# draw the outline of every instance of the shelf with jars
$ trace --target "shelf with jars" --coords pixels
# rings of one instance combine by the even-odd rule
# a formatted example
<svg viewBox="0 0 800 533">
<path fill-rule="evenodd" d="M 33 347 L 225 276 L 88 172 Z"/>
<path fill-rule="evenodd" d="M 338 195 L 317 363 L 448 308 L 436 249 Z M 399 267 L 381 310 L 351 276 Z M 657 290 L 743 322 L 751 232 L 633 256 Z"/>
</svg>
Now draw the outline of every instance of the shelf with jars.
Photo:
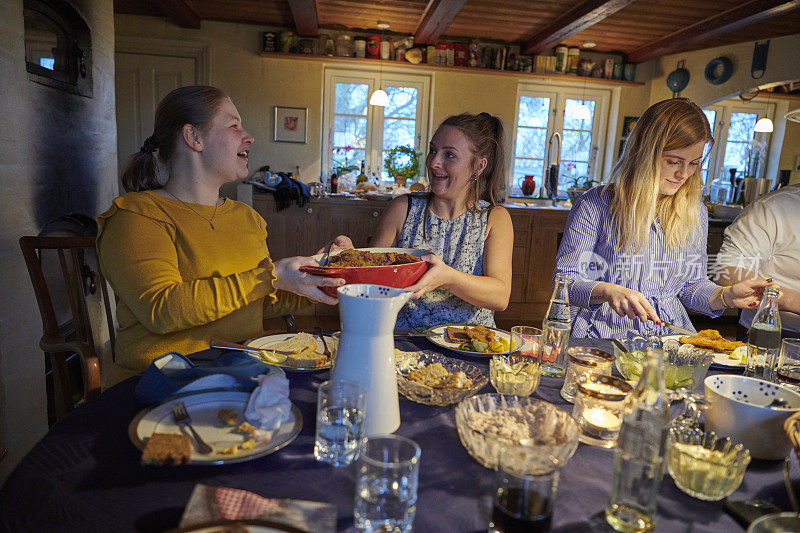
<svg viewBox="0 0 800 533">
<path fill-rule="evenodd" d="M 526 79 L 536 79 L 561 82 L 573 82 L 582 84 L 602 86 L 643 86 L 645 83 L 640 82 L 593 77 L 580 76 L 567 74 L 528 72 L 509 70 L 499 70 L 487 68 L 480 68 L 456 66 L 444 66 L 425 63 L 411 63 L 407 61 L 387 60 L 368 58 L 347 57 L 275 52 L 259 52 L 259 56 L 271 58 L 322 62 L 330 64 L 351 64 L 372 65 L 378 68 L 396 67 L 413 70 L 458 72 L 502 76 L 509 76 Z"/>
</svg>

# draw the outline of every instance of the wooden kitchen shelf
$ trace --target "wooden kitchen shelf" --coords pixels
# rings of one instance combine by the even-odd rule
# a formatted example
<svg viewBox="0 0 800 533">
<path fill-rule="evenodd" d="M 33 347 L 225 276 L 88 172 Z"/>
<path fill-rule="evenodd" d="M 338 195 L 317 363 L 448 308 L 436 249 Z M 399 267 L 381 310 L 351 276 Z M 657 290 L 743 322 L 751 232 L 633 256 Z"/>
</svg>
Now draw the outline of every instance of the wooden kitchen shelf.
<svg viewBox="0 0 800 533">
<path fill-rule="evenodd" d="M 571 82 L 581 85 L 585 84 L 599 86 L 627 86 L 632 87 L 641 86 L 645 83 L 602 78 L 586 77 L 562 74 L 547 74 L 464 67 L 439 66 L 422 63 L 418 64 L 389 60 L 343 57 L 335 57 L 314 55 L 265 52 L 260 52 L 259 56 L 271 58 L 321 62 L 342 65 L 365 65 L 374 66 L 376 69 L 382 67 L 385 71 L 389 69 L 401 69 L 431 71 L 455 72 L 487 75 L 494 76 L 510 76 L 522 79 L 531 79 L 558 82 Z"/>
</svg>

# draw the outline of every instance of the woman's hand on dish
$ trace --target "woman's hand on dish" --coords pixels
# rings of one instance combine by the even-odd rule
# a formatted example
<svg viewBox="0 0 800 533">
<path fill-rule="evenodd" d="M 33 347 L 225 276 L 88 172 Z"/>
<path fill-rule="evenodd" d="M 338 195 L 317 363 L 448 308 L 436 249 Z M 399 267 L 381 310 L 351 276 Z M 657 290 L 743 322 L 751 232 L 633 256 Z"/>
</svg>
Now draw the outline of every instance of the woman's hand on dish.
<svg viewBox="0 0 800 533">
<path fill-rule="evenodd" d="M 761 279 L 753 279 L 751 280 L 745 280 L 723 289 L 725 302 L 730 306 L 745 309 L 751 309 L 756 307 L 760 302 L 763 295 L 764 288 L 768 286 L 779 287 L 772 282 Z"/>
<path fill-rule="evenodd" d="M 429 263 L 429 267 L 423 276 L 413 285 L 406 288 L 406 290 L 413 292 L 412 299 L 417 299 L 429 292 L 435 289 L 446 285 L 452 281 L 455 270 L 446 264 L 437 256 L 432 254 L 420 257 Z"/>
<path fill-rule="evenodd" d="M 661 322 L 655 310 L 645 296 L 639 292 L 620 285 L 605 282 L 601 282 L 595 287 L 593 294 L 600 295 L 618 315 L 622 317 L 627 317 L 634 320 L 638 318 L 642 323 L 651 320 L 657 324 Z"/>
<path fill-rule="evenodd" d="M 338 250 L 353 249 L 354 246 L 350 238 L 344 235 L 338 235 L 334 240 L 327 244 L 317 251 L 317 254 L 327 253 L 332 249 Z"/>
<path fill-rule="evenodd" d="M 345 279 L 325 277 L 302 272 L 298 269 L 302 266 L 320 266 L 312 257 L 295 256 L 274 261 L 274 273 L 276 277 L 274 288 L 297 294 L 325 304 L 334 305 L 338 304 L 338 298 L 332 297 L 325 294 L 318 288 L 321 286 L 337 287 L 345 284 Z"/>
</svg>

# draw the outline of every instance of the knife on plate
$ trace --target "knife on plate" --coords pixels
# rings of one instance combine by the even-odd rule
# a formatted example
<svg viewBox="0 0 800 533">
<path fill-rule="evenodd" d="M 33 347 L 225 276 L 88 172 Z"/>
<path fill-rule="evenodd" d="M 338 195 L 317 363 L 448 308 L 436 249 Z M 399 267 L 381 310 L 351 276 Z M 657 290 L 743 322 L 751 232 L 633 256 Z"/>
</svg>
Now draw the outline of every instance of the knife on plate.
<svg viewBox="0 0 800 533">
<path fill-rule="evenodd" d="M 673 330 L 684 335 L 692 336 L 696 335 L 696 333 L 685 328 L 666 322 L 662 320 L 661 325 Z"/>
</svg>

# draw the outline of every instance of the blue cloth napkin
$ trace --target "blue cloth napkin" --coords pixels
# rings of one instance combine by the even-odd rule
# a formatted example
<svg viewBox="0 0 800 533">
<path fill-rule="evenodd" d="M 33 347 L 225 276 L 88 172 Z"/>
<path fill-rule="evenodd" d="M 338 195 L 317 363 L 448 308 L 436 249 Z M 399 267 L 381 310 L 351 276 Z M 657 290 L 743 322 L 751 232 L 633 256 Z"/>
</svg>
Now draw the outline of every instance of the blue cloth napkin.
<svg viewBox="0 0 800 533">
<path fill-rule="evenodd" d="M 257 360 L 247 354 L 236 351 L 225 352 L 212 363 L 198 366 L 178 352 L 170 352 L 154 360 L 142 376 L 135 389 L 135 396 L 138 401 L 144 403 L 152 403 L 159 402 L 172 395 L 182 392 L 213 389 L 229 389 L 250 392 L 257 386 L 257 375 L 277 372 L 284 373 L 281 369 Z"/>
</svg>

